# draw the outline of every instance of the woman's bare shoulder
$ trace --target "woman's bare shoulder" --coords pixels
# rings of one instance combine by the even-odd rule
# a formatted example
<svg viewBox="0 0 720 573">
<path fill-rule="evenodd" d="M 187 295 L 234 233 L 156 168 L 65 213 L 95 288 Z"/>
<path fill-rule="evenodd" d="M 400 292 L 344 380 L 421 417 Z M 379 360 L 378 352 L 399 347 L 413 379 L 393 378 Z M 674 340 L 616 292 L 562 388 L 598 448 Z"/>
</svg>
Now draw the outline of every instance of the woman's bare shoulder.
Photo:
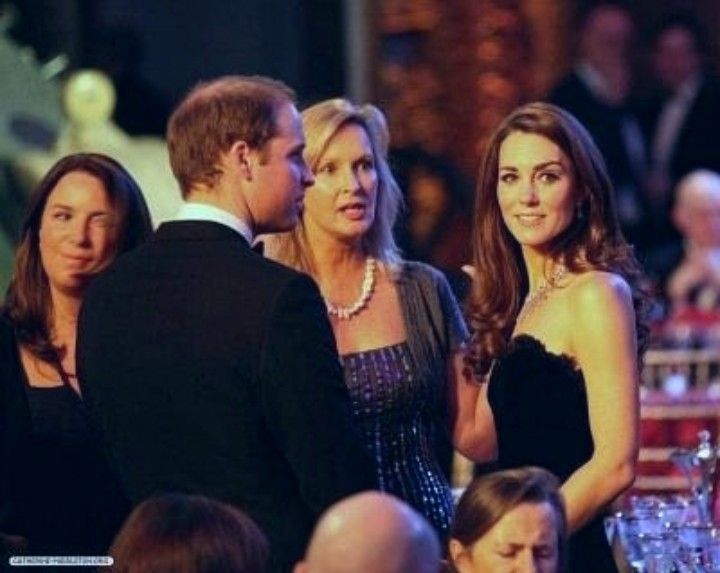
<svg viewBox="0 0 720 573">
<path fill-rule="evenodd" d="M 627 281 L 620 274 L 598 270 L 591 270 L 573 276 L 573 279 L 568 286 L 567 296 L 572 306 L 579 310 L 584 307 L 594 307 L 601 304 L 624 304 L 632 301 L 632 290 Z"/>
</svg>

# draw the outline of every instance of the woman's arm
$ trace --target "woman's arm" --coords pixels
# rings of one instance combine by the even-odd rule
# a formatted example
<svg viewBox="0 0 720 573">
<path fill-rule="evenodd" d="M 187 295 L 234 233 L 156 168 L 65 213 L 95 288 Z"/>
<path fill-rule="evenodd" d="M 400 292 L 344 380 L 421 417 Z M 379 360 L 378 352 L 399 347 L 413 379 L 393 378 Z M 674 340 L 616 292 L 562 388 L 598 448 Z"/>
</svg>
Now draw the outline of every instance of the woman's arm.
<svg viewBox="0 0 720 573">
<path fill-rule="evenodd" d="M 633 483 L 638 450 L 639 416 L 637 346 L 633 305 L 630 287 L 620 276 L 602 272 L 592 272 L 581 277 L 570 293 L 569 314 L 572 318 L 571 341 L 573 354 L 583 372 L 586 386 L 590 424 L 594 445 L 594 452 L 590 460 L 576 471 L 561 487 L 566 501 L 570 532 L 575 531 L 597 514 L 599 510 Z"/>
<path fill-rule="evenodd" d="M 446 409 L 448 413 L 448 425 L 454 447 L 459 452 L 475 462 L 486 462 L 496 459 L 496 437 L 492 413 L 487 398 L 487 378 L 480 383 L 468 372 L 464 361 L 467 351 L 465 342 L 469 339 L 469 333 L 459 307 L 447 281 L 439 271 L 435 271 L 435 282 L 447 333 L 448 349 L 446 356 Z"/>
<path fill-rule="evenodd" d="M 487 383 L 478 384 L 473 378 L 471 374 L 466 374 L 464 362 L 465 351 L 461 348 L 450 356 L 448 362 L 448 371 L 447 398 L 452 439 L 455 449 L 468 458 L 476 462 L 484 462 L 493 460 L 496 456 L 496 438 L 492 413 L 487 398 Z"/>
</svg>

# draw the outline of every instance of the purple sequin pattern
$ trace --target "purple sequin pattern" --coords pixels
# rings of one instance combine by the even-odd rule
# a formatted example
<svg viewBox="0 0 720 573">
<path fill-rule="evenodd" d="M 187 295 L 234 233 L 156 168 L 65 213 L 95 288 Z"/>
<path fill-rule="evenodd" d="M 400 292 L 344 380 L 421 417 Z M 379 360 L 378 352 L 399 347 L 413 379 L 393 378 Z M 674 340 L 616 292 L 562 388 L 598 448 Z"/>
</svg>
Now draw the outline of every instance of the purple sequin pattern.
<svg viewBox="0 0 720 573">
<path fill-rule="evenodd" d="M 419 375 L 410 354 L 407 342 L 381 348 L 349 354 L 342 356 L 345 379 L 350 394 L 354 416 L 362 432 L 365 444 L 374 459 L 381 489 L 404 500 L 425 516 L 443 538 L 447 535 L 453 509 L 450 487 L 439 465 L 434 446 L 436 422 L 431 413 L 438 410 L 434 401 L 438 400 L 437 382 Z"/>
</svg>

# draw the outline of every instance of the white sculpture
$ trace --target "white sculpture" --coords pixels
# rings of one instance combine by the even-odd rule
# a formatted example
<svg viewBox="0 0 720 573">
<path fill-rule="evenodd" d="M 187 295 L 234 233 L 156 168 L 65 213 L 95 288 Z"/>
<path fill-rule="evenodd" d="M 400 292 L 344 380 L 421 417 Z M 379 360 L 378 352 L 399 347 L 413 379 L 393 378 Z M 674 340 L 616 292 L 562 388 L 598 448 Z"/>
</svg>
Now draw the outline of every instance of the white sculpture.
<svg viewBox="0 0 720 573">
<path fill-rule="evenodd" d="M 115 89 L 108 77 L 98 70 L 82 70 L 72 74 L 66 82 L 62 92 L 62 102 L 67 121 L 50 153 L 30 152 L 14 158 L 13 167 L 24 187 L 32 189 L 57 159 L 69 154 L 80 152 L 96 152 L 108 155 L 119 161 L 135 177 L 142 189 L 155 226 L 173 217 L 181 205 L 181 194 L 170 168 L 166 146 L 162 139 L 154 137 L 131 137 L 120 129 L 112 120 L 116 99 Z"/>
</svg>

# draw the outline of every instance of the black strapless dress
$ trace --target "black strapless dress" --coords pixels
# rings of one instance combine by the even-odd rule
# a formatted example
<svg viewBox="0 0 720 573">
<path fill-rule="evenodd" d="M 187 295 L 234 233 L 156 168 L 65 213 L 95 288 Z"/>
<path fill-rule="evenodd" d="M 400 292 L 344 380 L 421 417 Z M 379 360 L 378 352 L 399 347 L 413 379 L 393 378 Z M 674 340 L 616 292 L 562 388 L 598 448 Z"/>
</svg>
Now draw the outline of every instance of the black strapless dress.
<svg viewBox="0 0 720 573">
<path fill-rule="evenodd" d="M 22 535 L 29 540 L 28 555 L 49 555 L 90 556 L 105 555 L 114 536 L 121 526 L 129 508 L 121 489 L 106 460 L 101 442 L 89 417 L 85 403 L 66 383 L 62 386 L 46 387 L 26 386 L 32 428 L 19 459 L 13 460 L 16 482 L 12 491 L 15 516 L 9 523 L 9 532 Z M 72 567 L 57 568 L 69 572 L 76 570 Z"/>
<path fill-rule="evenodd" d="M 520 334 L 512 340 L 505 354 L 495 362 L 489 382 L 488 397 L 495 421 L 498 443 L 498 461 L 500 468 L 507 469 L 530 465 L 542 467 L 554 473 L 562 483 L 592 456 L 594 446 L 590 428 L 585 383 L 582 372 L 569 356 L 550 353 L 540 341 L 527 334 Z M 604 531 L 603 516 L 598 516 L 570 538 L 570 560 L 569 573 L 616 573 L 617 569 Z"/>
</svg>

